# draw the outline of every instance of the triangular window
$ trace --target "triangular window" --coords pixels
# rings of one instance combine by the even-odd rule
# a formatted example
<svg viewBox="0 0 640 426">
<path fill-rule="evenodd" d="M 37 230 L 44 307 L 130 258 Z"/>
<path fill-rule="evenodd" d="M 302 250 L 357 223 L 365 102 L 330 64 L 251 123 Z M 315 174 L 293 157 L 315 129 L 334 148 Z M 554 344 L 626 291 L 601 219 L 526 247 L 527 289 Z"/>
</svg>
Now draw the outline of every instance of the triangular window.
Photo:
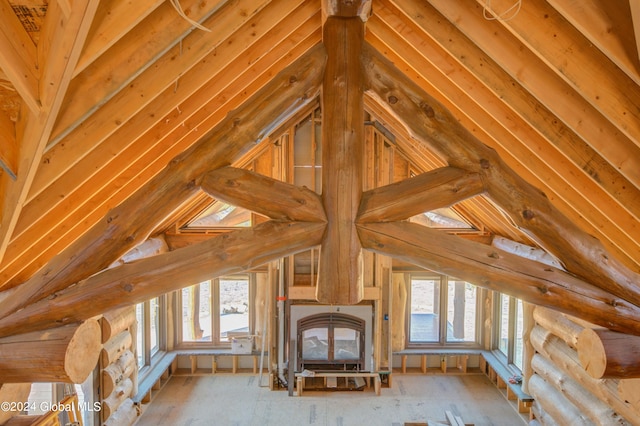
<svg viewBox="0 0 640 426">
<path fill-rule="evenodd" d="M 437 209 L 414 216 L 410 218 L 410 221 L 416 223 L 432 228 L 445 229 L 457 229 L 472 230 L 476 229 L 452 208 L 440 208 L 442 209 Z"/>
<path fill-rule="evenodd" d="M 251 218 L 252 218 L 251 211 L 216 200 L 208 207 L 187 224 L 187 229 L 220 228 L 251 227 L 252 223 Z"/>
</svg>

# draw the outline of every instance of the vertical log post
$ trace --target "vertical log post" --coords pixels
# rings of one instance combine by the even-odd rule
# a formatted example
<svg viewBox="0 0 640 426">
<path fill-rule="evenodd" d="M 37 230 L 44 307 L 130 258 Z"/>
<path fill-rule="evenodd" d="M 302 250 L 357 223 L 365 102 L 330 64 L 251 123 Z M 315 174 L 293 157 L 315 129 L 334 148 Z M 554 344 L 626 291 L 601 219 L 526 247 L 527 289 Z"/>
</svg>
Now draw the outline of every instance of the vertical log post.
<svg viewBox="0 0 640 426">
<path fill-rule="evenodd" d="M 392 288 L 392 297 L 393 297 L 391 310 L 392 326 L 392 351 L 399 351 L 405 349 L 406 334 L 405 330 L 406 314 L 407 288 L 404 273 L 393 273 Z"/>
<path fill-rule="evenodd" d="M 323 27 L 323 41 L 326 47 L 328 58 L 323 81 L 322 102 L 322 179 L 323 189 L 322 196 L 328 220 L 319 260 L 318 283 L 316 293 L 317 301 L 326 304 L 356 304 L 363 299 L 361 245 L 356 231 L 355 224 L 363 188 L 362 161 L 353 161 L 363 157 L 364 141 L 364 95 L 362 77 L 361 53 L 364 40 L 364 22 L 355 14 L 345 17 L 345 10 L 336 15 L 328 17 Z"/>
<path fill-rule="evenodd" d="M 528 382 L 533 374 L 533 370 L 531 366 L 532 360 L 535 353 L 535 350 L 532 345 L 530 338 L 531 333 L 535 325 L 535 321 L 533 315 L 534 310 L 536 309 L 534 305 L 525 302 L 523 305 L 523 362 L 522 374 L 523 378 L 521 389 L 526 393 L 528 393 Z"/>
</svg>

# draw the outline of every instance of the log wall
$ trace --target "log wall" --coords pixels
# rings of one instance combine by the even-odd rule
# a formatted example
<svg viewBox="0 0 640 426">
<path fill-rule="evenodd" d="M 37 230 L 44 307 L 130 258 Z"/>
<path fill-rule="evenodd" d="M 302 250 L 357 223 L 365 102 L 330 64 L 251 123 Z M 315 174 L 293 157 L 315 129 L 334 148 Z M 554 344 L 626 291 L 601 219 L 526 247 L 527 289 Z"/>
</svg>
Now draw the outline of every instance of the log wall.
<svg viewBox="0 0 640 426">
<path fill-rule="evenodd" d="M 530 334 L 530 342 L 535 351 L 531 364 L 533 374 L 528 382 L 528 391 L 536 400 L 532 410 L 532 414 L 541 425 L 569 424 L 624 425 L 640 425 L 640 398 L 635 397 L 638 383 L 635 379 L 601 379 L 592 377 L 581 363 L 578 351 L 580 345 L 579 336 L 592 325 L 539 306 L 534 309 L 533 315 L 536 324 Z"/>
<path fill-rule="evenodd" d="M 104 314 L 101 320 L 103 348 L 100 358 L 101 402 L 101 412 L 102 420 L 105 425 L 115 425 L 130 426 L 135 422 L 139 414 L 137 407 L 133 403 L 132 399 L 138 392 L 138 368 L 135 344 L 136 340 L 136 315 L 135 306 L 130 306 L 112 311 Z"/>
</svg>

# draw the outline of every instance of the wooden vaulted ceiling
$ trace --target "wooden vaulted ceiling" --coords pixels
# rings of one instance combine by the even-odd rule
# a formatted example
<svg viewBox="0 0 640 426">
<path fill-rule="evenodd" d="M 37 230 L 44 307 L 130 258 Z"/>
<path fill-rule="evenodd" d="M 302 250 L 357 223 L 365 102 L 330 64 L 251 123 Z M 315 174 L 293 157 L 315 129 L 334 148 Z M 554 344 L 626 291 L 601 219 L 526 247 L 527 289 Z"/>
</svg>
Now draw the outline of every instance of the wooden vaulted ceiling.
<svg viewBox="0 0 640 426">
<path fill-rule="evenodd" d="M 0 189 L 2 196 L 0 231 L 0 300 L 10 300 L 12 293 L 37 273 L 45 275 L 76 255 L 69 252 L 101 222 L 131 227 L 129 238 L 137 243 L 166 227 L 168 213 L 185 213 L 201 193 L 184 190 L 173 206 L 159 218 L 139 207 L 140 217 L 122 218 L 110 216 L 121 203 L 148 190 L 151 180 L 165 172 L 201 140 L 224 135 L 214 146 L 210 167 L 238 163 L 258 140 L 227 140 L 224 128 L 240 127 L 238 138 L 251 134 L 230 116 L 285 69 L 322 43 L 323 10 L 331 0 L 126 1 L 52 0 L 48 2 L 0 0 Z M 640 67 L 636 34 L 640 34 L 640 13 L 634 0 L 523 0 L 513 9 L 515 0 L 491 0 L 489 11 L 486 0 L 372 0 L 364 41 L 398 68 L 405 78 L 437 100 L 463 128 L 493 150 L 518 175 L 542 192 L 554 207 L 578 227 L 601 242 L 610 256 L 637 274 L 640 267 Z M 418 164 L 444 165 L 430 141 L 404 127 L 389 100 L 368 92 L 365 97 L 366 111 L 393 133 Z M 513 221 L 482 197 L 468 204 L 470 214 L 480 220 L 491 233 L 530 243 L 540 240 L 516 229 Z M 290 95 L 289 104 L 253 109 L 254 115 L 272 114 L 253 135 L 263 138 L 312 100 Z M 115 251 L 99 253 L 107 264 L 123 254 Z M 297 90 L 315 97 L 312 83 Z M 153 229 L 135 223 L 144 220 L 153 221 Z M 232 156 L 224 146 L 240 144 Z M 209 30 L 194 28 L 193 20 Z M 318 76 L 307 71 L 309 80 Z"/>
</svg>

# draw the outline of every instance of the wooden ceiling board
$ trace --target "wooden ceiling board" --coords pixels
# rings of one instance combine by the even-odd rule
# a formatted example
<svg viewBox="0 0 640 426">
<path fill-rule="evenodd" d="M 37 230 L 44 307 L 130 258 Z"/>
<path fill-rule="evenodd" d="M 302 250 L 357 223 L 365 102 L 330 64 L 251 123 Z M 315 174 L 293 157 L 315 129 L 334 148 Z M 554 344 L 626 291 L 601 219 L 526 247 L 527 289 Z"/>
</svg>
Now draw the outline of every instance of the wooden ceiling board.
<svg viewBox="0 0 640 426">
<path fill-rule="evenodd" d="M 3 262 L 0 272 L 0 279 L 8 279 L 15 276 L 11 281 L 17 285 L 26 277 L 33 273 L 35 269 L 30 269 L 18 277 L 16 268 L 25 268 L 29 263 L 24 260 L 43 252 L 50 238 L 58 239 L 78 222 L 82 223 L 81 227 L 64 241 L 72 241 L 88 229 L 114 206 L 138 190 L 144 183 L 161 170 L 176 156 L 196 142 L 200 138 L 224 119 L 226 112 L 239 106 L 249 97 L 255 93 L 280 71 L 297 59 L 319 41 L 320 32 L 303 25 L 301 34 L 282 43 L 281 48 L 285 48 L 287 53 L 274 48 L 271 55 L 264 55 L 254 62 L 251 67 L 240 73 L 233 67 L 229 67 L 224 74 L 213 80 L 209 101 L 201 99 L 206 92 L 198 94 L 198 102 L 192 102 L 194 114 L 191 119 L 172 124 L 172 128 L 154 130 L 154 134 L 161 136 L 154 148 L 147 151 L 144 156 L 134 163 L 129 161 L 125 151 L 119 153 L 121 160 L 116 162 L 121 166 L 120 174 L 113 177 L 97 176 L 92 177 L 93 185 L 101 185 L 102 190 L 95 192 L 78 190 L 81 202 L 75 215 L 60 218 L 60 223 L 56 227 L 30 226 L 30 231 L 17 238 L 14 244 L 21 244 L 12 251 L 20 256 Z M 62 251 L 67 244 L 56 244 L 53 252 Z M 94 218 L 90 221 L 81 219 L 90 214 Z M 290 46 L 291 40 L 300 40 L 296 46 Z M 110 185 L 103 185 L 104 179 L 111 179 Z M 314 22 L 320 19 L 317 12 L 312 18 Z M 52 214 L 41 217 L 45 222 L 49 216 L 57 217 Z M 100 207 L 98 211 L 94 213 L 96 201 Z M 319 22 L 313 24 L 313 28 L 319 28 Z M 107 167 L 104 173 L 113 173 Z M 183 104 L 184 111 L 188 111 L 187 107 Z M 143 177 L 138 177 L 138 173 L 143 173 Z M 43 228 L 48 229 L 44 235 Z M 143 147 L 148 146 L 141 141 Z M 310 29 L 311 33 L 305 35 Z M 166 126 L 167 122 L 161 122 Z M 38 245 L 33 244 L 40 241 Z"/>
</svg>

